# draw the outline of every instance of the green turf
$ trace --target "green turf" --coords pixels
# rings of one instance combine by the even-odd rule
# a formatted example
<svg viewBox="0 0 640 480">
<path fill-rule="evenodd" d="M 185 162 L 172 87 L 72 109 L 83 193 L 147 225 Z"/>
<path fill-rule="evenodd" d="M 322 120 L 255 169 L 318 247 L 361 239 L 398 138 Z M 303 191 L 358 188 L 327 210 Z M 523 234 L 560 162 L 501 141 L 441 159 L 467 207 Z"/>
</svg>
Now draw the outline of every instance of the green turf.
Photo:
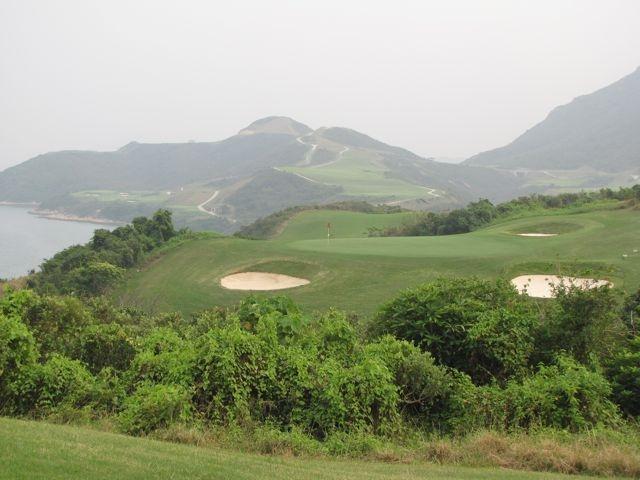
<svg viewBox="0 0 640 480">
<path fill-rule="evenodd" d="M 582 228 L 582 224 L 579 222 L 574 222 L 566 221 L 562 222 L 554 221 L 545 221 L 537 223 L 521 226 L 514 228 L 511 232 L 515 234 L 540 233 L 551 234 L 561 234 L 573 232 Z"/>
<path fill-rule="evenodd" d="M 202 448 L 130 437 L 68 426 L 60 426 L 37 422 L 0 418 L 0 479 L 92 480 L 109 479 L 174 479 L 248 480 L 253 479 L 399 479 L 423 479 L 428 480 L 451 479 L 541 479 L 582 478 L 586 477 L 521 472 L 499 469 L 484 469 L 416 464 L 390 464 L 374 462 L 319 459 L 307 459 L 261 456 L 209 448 Z"/>
<path fill-rule="evenodd" d="M 274 273 L 284 273 L 311 279 L 310 285 L 282 291 L 309 310 L 323 310 L 331 306 L 363 314 L 370 314 L 399 291 L 441 275 L 513 278 L 517 275 L 535 273 L 592 275 L 610 280 L 618 287 L 630 291 L 640 287 L 640 254 L 633 250 L 640 250 L 640 211 L 629 209 L 609 209 L 572 213 L 535 216 L 506 221 L 469 234 L 432 237 L 367 238 L 363 235 L 367 225 L 398 224 L 403 216 L 327 211 L 305 212 L 291 220 L 278 238 L 266 241 L 254 241 L 231 238 L 204 238 L 187 242 L 166 252 L 162 257 L 137 272 L 131 272 L 126 282 L 114 294 L 120 302 L 158 311 L 175 310 L 188 314 L 199 309 L 234 303 L 246 296 L 246 292 L 225 290 L 219 285 L 220 279 L 230 273 L 273 268 Z M 546 222 L 574 225 L 578 228 L 554 237 L 540 238 L 518 237 L 514 232 L 538 228 Z M 334 224 L 335 238 L 326 240 L 326 222 Z"/>
<path fill-rule="evenodd" d="M 365 214 L 348 211 L 314 210 L 309 210 L 296 215 L 293 220 L 288 223 L 278 237 L 278 241 L 285 242 L 300 240 L 327 239 L 327 223 L 331 224 L 330 233 L 332 238 L 347 238 L 367 236 L 369 227 L 381 228 L 400 225 L 403 221 L 407 221 L 414 217 L 414 213 L 408 212 L 393 214 Z"/>
<path fill-rule="evenodd" d="M 319 167 L 282 167 L 283 170 L 299 174 L 321 183 L 343 186 L 345 194 L 349 195 L 405 199 L 429 197 L 429 189 L 390 176 L 388 169 L 378 162 L 374 153 L 361 151 L 351 151 L 344 154 L 339 161 Z"/>
</svg>

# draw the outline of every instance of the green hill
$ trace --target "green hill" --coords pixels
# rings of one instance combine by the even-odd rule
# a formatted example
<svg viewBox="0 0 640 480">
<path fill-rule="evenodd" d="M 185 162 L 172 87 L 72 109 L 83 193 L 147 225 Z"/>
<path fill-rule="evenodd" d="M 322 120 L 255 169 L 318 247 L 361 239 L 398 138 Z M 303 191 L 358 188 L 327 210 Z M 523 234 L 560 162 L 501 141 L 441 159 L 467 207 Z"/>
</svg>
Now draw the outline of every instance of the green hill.
<svg viewBox="0 0 640 480">
<path fill-rule="evenodd" d="M 609 279 L 619 288 L 630 291 L 640 286 L 640 216 L 635 209 L 621 209 L 615 202 L 605 206 L 549 211 L 500 222 L 468 234 L 431 237 L 400 237 L 370 238 L 366 236 L 366 228 L 397 225 L 406 214 L 371 214 L 335 211 L 305 211 L 290 220 L 280 235 L 272 240 L 254 241 L 235 238 L 203 238 L 190 241 L 166 252 L 138 272 L 131 272 L 127 280 L 113 295 L 119 302 L 158 311 L 172 310 L 187 313 L 217 305 L 229 305 L 242 299 L 247 292 L 223 289 L 219 280 L 228 274 L 245 271 L 265 271 L 303 277 L 311 281 L 310 285 L 283 291 L 307 309 L 325 309 L 330 306 L 367 315 L 399 291 L 441 275 L 496 277 L 512 278 L 524 274 L 577 274 Z M 524 238 L 516 234 L 539 229 L 550 221 L 561 234 L 548 238 Z M 332 223 L 334 237 L 327 241 L 326 223 Z"/>
<path fill-rule="evenodd" d="M 447 209 L 484 196 L 500 200 L 522 192 L 520 179 L 510 174 L 486 168 L 443 164 L 422 158 L 402 148 L 391 146 L 350 129 L 333 127 L 314 130 L 288 117 L 268 117 L 254 122 L 236 135 L 222 141 L 163 144 L 145 144 L 133 142 L 113 152 L 71 151 L 52 152 L 34 158 L 0 173 L 0 202 L 37 202 L 41 213 L 91 217 L 126 222 L 139 215 L 148 215 L 160 207 L 172 210 L 178 226 L 232 232 L 260 217 L 287 207 L 350 200 L 365 200 L 377 203 L 401 204 L 410 209 Z"/>
</svg>

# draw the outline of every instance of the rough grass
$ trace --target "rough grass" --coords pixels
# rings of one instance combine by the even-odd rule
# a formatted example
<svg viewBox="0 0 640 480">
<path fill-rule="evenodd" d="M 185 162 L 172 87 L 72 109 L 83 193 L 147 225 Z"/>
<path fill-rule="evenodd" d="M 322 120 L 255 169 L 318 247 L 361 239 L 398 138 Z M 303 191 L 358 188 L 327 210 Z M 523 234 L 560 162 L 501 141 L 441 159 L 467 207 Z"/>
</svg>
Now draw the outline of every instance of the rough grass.
<svg viewBox="0 0 640 480">
<path fill-rule="evenodd" d="M 125 436 L 69 426 L 63 426 L 9 419 L 0 419 L 0 479 L 130 479 L 170 478 L 175 479 L 301 479 L 433 479 L 551 479 L 574 478 L 556 474 L 526 472 L 494 467 L 472 468 L 455 465 L 446 466 L 424 462 L 428 460 L 440 462 L 445 458 L 449 459 L 451 447 L 445 442 L 425 450 L 421 457 L 398 459 L 392 455 L 384 457 L 381 453 L 367 461 L 361 460 L 308 457 L 300 458 L 289 455 L 266 456 L 220 449 L 213 443 L 199 447 Z M 484 436 L 476 438 L 475 443 L 478 454 L 492 450 L 509 451 L 501 437 Z M 490 459 L 490 463 L 498 465 L 498 461 Z M 504 453 L 499 453 L 499 458 L 506 458 Z M 285 449 L 277 452 L 287 454 Z M 257 443 L 264 446 L 264 440 Z"/>
<path fill-rule="evenodd" d="M 203 236 L 166 250 L 139 272 L 130 271 L 128 280 L 113 294 L 117 301 L 151 310 L 192 312 L 216 305 L 229 305 L 241 300 L 247 293 L 221 289 L 219 279 L 230 272 L 245 271 L 254 265 L 283 261 L 291 262 L 288 266 L 313 265 L 319 273 L 308 286 L 287 290 L 286 294 L 308 310 L 324 310 L 330 306 L 365 315 L 370 314 L 383 302 L 395 296 L 399 291 L 440 276 L 478 276 L 484 278 L 512 278 L 519 275 L 535 273 L 555 274 L 558 270 L 582 272 L 597 266 L 593 271 L 629 292 L 640 287 L 640 254 L 633 250 L 640 250 L 640 213 L 628 208 L 617 210 L 598 210 L 560 215 L 529 217 L 503 222 L 469 234 L 433 237 L 369 238 L 365 236 L 366 226 L 386 221 L 397 222 L 400 216 L 328 211 L 315 211 L 293 218 L 279 237 L 265 241 L 252 241 L 235 238 L 215 238 Z M 581 225 L 579 229 L 569 234 L 546 238 L 527 238 L 513 235 L 512 231 L 548 221 Z M 333 223 L 336 237 L 328 241 L 326 237 L 326 222 Z M 531 270 L 532 266 L 540 267 L 550 265 L 551 271 Z M 297 273 L 291 270 L 273 273 Z"/>
<path fill-rule="evenodd" d="M 479 468 L 504 468 L 530 471 L 640 478 L 640 435 L 637 431 L 629 429 L 623 432 L 608 430 L 597 430 L 589 433 L 575 434 L 551 431 L 526 434 L 507 434 L 490 431 L 483 431 L 461 438 L 428 438 L 412 437 L 396 443 L 365 434 L 340 434 L 328 437 L 324 442 L 315 441 L 297 430 L 285 433 L 265 426 L 249 431 L 229 429 L 210 431 L 195 430 L 175 425 L 169 429 L 155 433 L 156 438 L 182 443 L 218 448 L 230 447 L 244 452 L 286 456 L 319 457 L 326 458 L 335 456 L 381 462 L 406 463 L 423 462 Z"/>
</svg>

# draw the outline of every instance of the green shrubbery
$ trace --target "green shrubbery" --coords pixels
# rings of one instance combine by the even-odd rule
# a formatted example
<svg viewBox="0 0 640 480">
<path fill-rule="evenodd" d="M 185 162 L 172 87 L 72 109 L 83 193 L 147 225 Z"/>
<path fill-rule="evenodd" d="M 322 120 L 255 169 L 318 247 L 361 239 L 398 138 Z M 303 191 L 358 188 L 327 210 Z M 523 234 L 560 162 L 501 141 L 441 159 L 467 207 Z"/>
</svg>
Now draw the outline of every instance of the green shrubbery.
<svg viewBox="0 0 640 480">
<path fill-rule="evenodd" d="M 518 294 L 507 281 L 492 282 L 475 279 L 452 279 L 442 278 L 400 294 L 397 298 L 384 305 L 371 326 L 372 333 L 388 333 L 412 342 L 432 354 L 438 362 L 469 374 L 476 383 L 485 383 L 495 380 L 501 381 L 523 372 L 534 347 L 533 333 L 537 320 L 537 315 L 532 303 Z"/>
<path fill-rule="evenodd" d="M 637 202 L 640 185 L 629 188 L 623 187 L 616 191 L 606 188 L 596 192 L 563 193 L 556 195 L 544 195 L 536 194 L 525 196 L 496 205 L 485 199 L 469 203 L 466 207 L 443 213 L 426 212 L 400 226 L 383 229 L 370 229 L 370 236 L 429 236 L 468 233 L 488 224 L 496 219 L 510 216 L 520 212 L 575 207 L 586 205 L 601 201 L 622 200 L 633 202 Z"/>
<path fill-rule="evenodd" d="M 76 294 L 82 296 L 99 295 L 118 282 L 123 276 L 126 269 L 132 267 L 142 260 L 145 254 L 158 247 L 177 235 L 172 222 L 172 213 L 167 210 L 158 210 L 151 218 L 141 217 L 134 218 L 131 224 L 110 231 L 105 229 L 96 230 L 91 241 L 84 245 L 77 245 L 65 249 L 43 263 L 40 271 L 31 275 L 28 280 L 29 286 L 41 293 L 62 294 Z"/>
<path fill-rule="evenodd" d="M 145 434 L 180 423 L 191 428 L 240 428 L 262 433 L 264 444 L 276 449 L 281 442 L 305 444 L 304 437 L 326 442 L 323 451 L 366 450 L 385 439 L 409 437 L 416 432 L 462 434 L 485 428 L 510 432 L 546 428 L 581 431 L 600 425 L 616 425 L 623 421 L 618 405 L 627 416 L 638 414 L 638 341 L 615 313 L 618 307 L 609 289 L 560 292 L 559 299 L 539 304 L 518 295 L 506 282 L 472 279 L 439 279 L 402 294 L 381 308 L 367 332 L 359 331 L 345 314 L 333 310 L 309 317 L 286 297 L 260 298 L 251 296 L 232 309 L 212 309 L 187 320 L 175 315 L 147 316 L 132 310 L 120 310 L 99 299 L 84 303 L 71 298 L 42 296 L 29 292 L 10 292 L 0 300 L 0 414 L 68 417 L 73 410 L 93 418 L 108 416 L 126 433 Z"/>
<path fill-rule="evenodd" d="M 124 432 L 132 434 L 148 433 L 155 429 L 165 427 L 177 422 L 187 422 L 191 416 L 190 392 L 183 387 L 176 385 L 152 384 L 143 384 L 134 393 L 126 398 L 118 418 L 119 424 Z"/>
</svg>

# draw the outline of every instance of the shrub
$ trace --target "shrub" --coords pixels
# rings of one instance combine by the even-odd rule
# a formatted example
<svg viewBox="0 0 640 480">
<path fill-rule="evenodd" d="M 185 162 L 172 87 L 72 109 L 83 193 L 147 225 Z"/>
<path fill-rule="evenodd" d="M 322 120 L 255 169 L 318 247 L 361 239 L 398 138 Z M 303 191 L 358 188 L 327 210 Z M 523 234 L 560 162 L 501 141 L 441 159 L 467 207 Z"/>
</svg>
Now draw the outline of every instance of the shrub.
<svg viewBox="0 0 640 480">
<path fill-rule="evenodd" d="M 75 356 L 84 362 L 92 373 L 96 374 L 105 367 L 111 367 L 116 370 L 123 371 L 128 368 L 136 352 L 133 340 L 124 328 L 120 325 L 112 323 L 104 325 L 91 325 L 83 330 L 76 341 Z"/>
<path fill-rule="evenodd" d="M 54 353 L 44 364 L 35 364 L 20 371 L 20 375 L 9 385 L 9 401 L 10 409 L 16 413 L 32 413 L 38 415 L 45 415 L 60 406 L 78 407 L 90 404 L 92 390 L 94 386 L 94 379 L 82 363 Z"/>
<path fill-rule="evenodd" d="M 397 387 L 399 396 L 398 403 L 403 412 L 426 424 L 430 422 L 431 426 L 439 420 L 445 408 L 444 402 L 451 393 L 451 375 L 442 367 L 435 364 L 433 358 L 428 352 L 424 352 L 407 341 L 398 340 L 390 336 L 384 336 L 377 342 L 367 345 L 366 351 L 370 354 L 381 359 L 392 374 L 394 383 Z"/>
<path fill-rule="evenodd" d="M 28 325 L 40 347 L 41 353 L 46 356 L 55 352 L 71 355 L 73 351 L 76 338 L 82 329 L 93 322 L 92 317 L 79 299 L 67 296 L 63 297 L 43 296 L 33 295 L 25 306 L 22 318 L 23 322 Z"/>
<path fill-rule="evenodd" d="M 129 380 L 132 384 L 149 383 L 156 383 L 180 385 L 186 388 L 190 388 L 194 381 L 195 369 L 197 360 L 195 348 L 190 341 L 181 338 L 175 330 L 167 327 L 160 327 L 152 330 L 142 341 L 139 351 L 131 363 L 128 374 Z"/>
<path fill-rule="evenodd" d="M 540 361 L 548 362 L 560 352 L 567 352 L 582 363 L 588 363 L 595 360 L 608 358 L 618 347 L 624 338 L 625 328 L 618 314 L 618 304 L 615 292 L 608 285 L 603 287 L 585 290 L 578 288 L 560 288 L 556 290 L 556 298 L 548 310 L 548 317 L 537 340 L 537 347 Z"/>
<path fill-rule="evenodd" d="M 623 412 L 631 416 L 636 416 L 640 415 L 640 336 L 636 336 L 608 362 L 607 372 L 611 382 L 613 390 L 613 399 Z"/>
<path fill-rule="evenodd" d="M 212 421 L 224 423 L 247 423 L 269 421 L 284 427 L 296 425 L 321 438 L 336 430 L 359 428 L 382 432 L 391 430 L 399 417 L 397 406 L 398 396 L 392 373 L 375 352 L 366 352 L 359 343 L 353 328 L 343 315 L 333 312 L 297 329 L 284 331 L 281 327 L 291 315 L 284 315 L 278 310 L 257 317 L 254 329 L 243 329 L 240 321 L 230 322 L 222 328 L 209 330 L 198 351 L 198 366 L 196 400 L 199 409 Z M 254 305 L 254 309 L 269 311 L 268 305 Z"/>
<path fill-rule="evenodd" d="M 412 342 L 431 353 L 438 362 L 467 373 L 478 383 L 487 383 L 494 378 L 503 381 L 511 376 L 522 372 L 526 367 L 533 348 L 533 333 L 537 318 L 530 302 L 520 297 L 514 288 L 506 281 L 488 281 L 477 279 L 452 279 L 440 278 L 412 290 L 406 291 L 382 307 L 372 326 L 373 333 L 389 333 Z"/>
<path fill-rule="evenodd" d="M 139 387 L 132 396 L 127 397 L 124 403 L 124 407 L 118 417 L 120 427 L 125 433 L 134 434 L 146 434 L 156 429 L 166 427 L 176 422 L 187 422 L 191 417 L 190 393 L 183 387 L 176 385 L 157 385 L 147 384 Z"/>
<path fill-rule="evenodd" d="M 4 397 L 6 385 L 14 379 L 20 372 L 24 368 L 31 368 L 37 360 L 38 354 L 33 337 L 27 327 L 21 322 L 14 318 L 9 318 L 0 313 L 0 400 Z"/>
<path fill-rule="evenodd" d="M 511 379 L 503 389 L 495 385 L 477 387 L 467 422 L 469 426 L 473 425 L 506 430 L 552 428 L 580 431 L 599 425 L 614 425 L 620 420 L 617 408 L 608 398 L 611 393 L 611 387 L 602 375 L 589 369 L 567 356 L 557 358 L 554 365 L 541 365 L 536 373 L 520 381 Z"/>
</svg>

